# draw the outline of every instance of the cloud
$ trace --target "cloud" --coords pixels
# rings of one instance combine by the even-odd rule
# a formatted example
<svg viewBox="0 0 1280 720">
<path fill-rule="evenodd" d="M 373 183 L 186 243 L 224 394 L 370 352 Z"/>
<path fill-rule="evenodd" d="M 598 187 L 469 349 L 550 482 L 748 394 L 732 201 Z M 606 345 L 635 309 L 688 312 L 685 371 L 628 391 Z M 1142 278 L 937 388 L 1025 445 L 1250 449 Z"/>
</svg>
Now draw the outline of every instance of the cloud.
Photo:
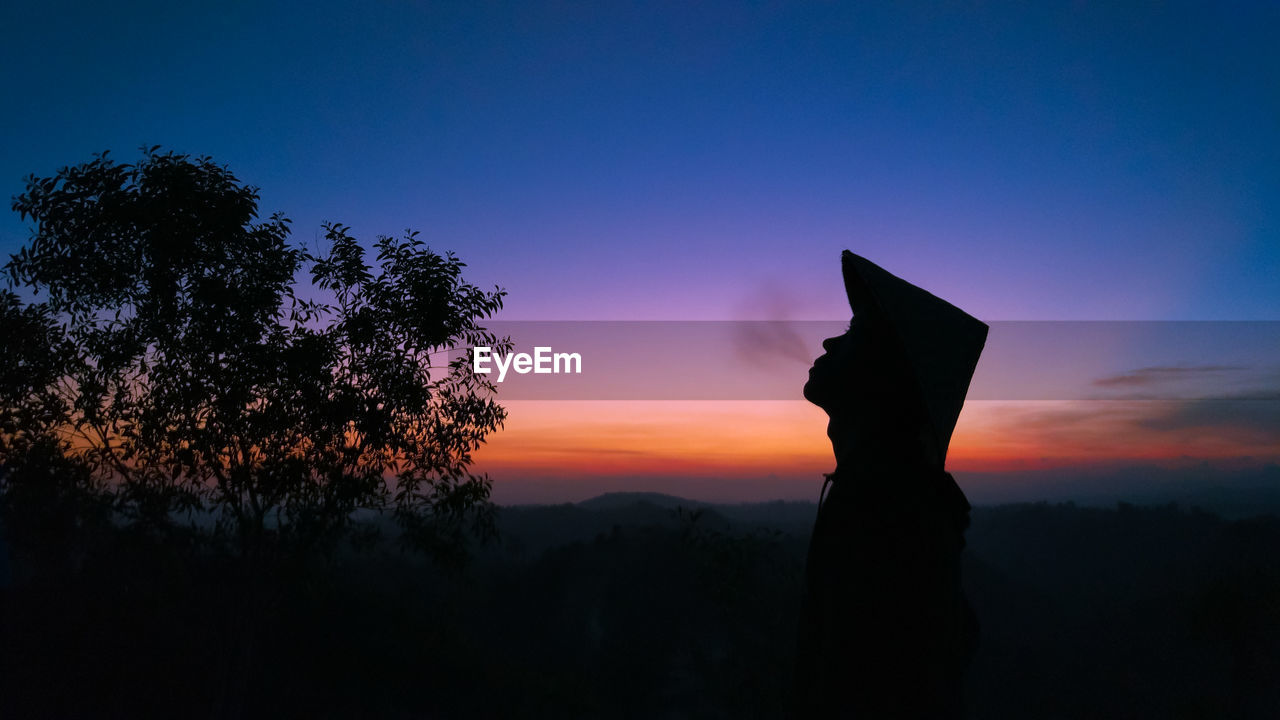
<svg viewBox="0 0 1280 720">
<path fill-rule="evenodd" d="M 1138 423 L 1141 427 L 1158 431 L 1192 430 L 1234 433 L 1240 433 L 1254 439 L 1275 442 L 1280 449 L 1280 390 L 1245 394 L 1222 398 L 1203 398 L 1160 404 L 1162 411 L 1147 416 Z"/>
<path fill-rule="evenodd" d="M 1250 456 L 1280 458 L 1280 389 L 1260 389 L 1256 391 L 1210 398 L 1108 399 L 1050 402 L 976 404 L 960 430 L 961 452 L 967 452 L 980 465 L 983 457 L 1077 459 L 1176 457 L 1180 455 L 1221 458 Z"/>
<path fill-rule="evenodd" d="M 1099 378 L 1093 381 L 1093 386 L 1104 387 L 1147 387 L 1203 377 L 1209 375 L 1217 375 L 1248 370 L 1246 366 L 1218 365 L 1194 365 L 1192 366 L 1155 366 L 1145 367 L 1126 373 Z"/>
</svg>

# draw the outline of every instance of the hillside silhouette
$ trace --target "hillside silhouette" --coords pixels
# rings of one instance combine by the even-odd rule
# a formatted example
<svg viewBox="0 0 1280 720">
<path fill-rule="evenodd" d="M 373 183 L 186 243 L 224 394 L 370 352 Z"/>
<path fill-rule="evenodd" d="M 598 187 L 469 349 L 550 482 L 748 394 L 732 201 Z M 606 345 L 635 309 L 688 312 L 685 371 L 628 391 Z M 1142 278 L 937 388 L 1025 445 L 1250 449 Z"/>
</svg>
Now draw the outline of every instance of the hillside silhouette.
<svg viewBox="0 0 1280 720">
<path fill-rule="evenodd" d="M 500 543 L 478 548 L 472 565 L 458 576 L 389 547 L 370 553 L 343 552 L 335 562 L 278 579 L 285 600 L 271 610 L 245 684 L 249 717 L 285 714 L 559 718 L 590 717 L 781 717 L 787 709 L 798 595 L 807 538 L 798 517 L 812 521 L 813 503 L 717 505 L 643 496 L 599 498 L 579 504 L 499 508 Z M 983 620 L 983 640 L 965 687 L 971 718 L 1196 717 L 1272 717 L 1280 697 L 1280 520 L 1272 514 L 1234 520 L 1177 505 L 1092 507 L 1032 503 L 975 508 L 965 556 L 965 589 Z M 121 536 L 99 546 L 82 571 L 39 586 L 11 585 L 0 592 L 0 713 L 6 717 L 183 713 L 216 705 L 219 688 L 207 672 L 226 664 L 225 614 L 205 613 L 228 603 L 227 566 L 213 559 L 195 560 L 142 538 Z"/>
</svg>

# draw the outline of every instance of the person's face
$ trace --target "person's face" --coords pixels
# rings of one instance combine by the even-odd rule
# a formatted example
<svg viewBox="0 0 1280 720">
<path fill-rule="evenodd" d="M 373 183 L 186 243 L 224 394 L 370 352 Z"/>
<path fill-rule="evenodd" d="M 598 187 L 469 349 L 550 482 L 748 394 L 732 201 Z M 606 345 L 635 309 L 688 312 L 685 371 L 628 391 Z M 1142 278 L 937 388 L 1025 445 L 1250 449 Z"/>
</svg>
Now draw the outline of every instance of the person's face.
<svg viewBox="0 0 1280 720">
<path fill-rule="evenodd" d="M 806 399 L 830 413 L 839 410 L 852 400 L 853 380 L 857 379 L 858 369 L 867 351 L 865 330 L 855 317 L 844 334 L 826 339 L 822 344 L 825 352 L 815 360 L 809 372 L 809 378 L 803 389 L 803 394 Z"/>
</svg>

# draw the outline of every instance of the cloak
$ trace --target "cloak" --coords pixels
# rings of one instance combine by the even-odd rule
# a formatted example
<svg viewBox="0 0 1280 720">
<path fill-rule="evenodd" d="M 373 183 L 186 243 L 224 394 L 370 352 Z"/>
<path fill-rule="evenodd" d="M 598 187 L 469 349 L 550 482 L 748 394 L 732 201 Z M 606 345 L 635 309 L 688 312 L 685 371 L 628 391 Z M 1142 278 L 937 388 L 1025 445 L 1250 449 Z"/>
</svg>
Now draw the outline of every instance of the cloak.
<svg viewBox="0 0 1280 720">
<path fill-rule="evenodd" d="M 821 500 L 807 559 L 797 658 L 796 708 L 798 717 L 954 718 L 963 716 L 962 679 L 977 642 L 977 623 L 960 585 L 960 557 L 970 506 L 944 465 L 947 450 L 989 328 L 960 309 L 847 250 L 842 254 L 842 271 L 854 316 L 874 315 L 885 332 L 879 342 L 897 345 L 887 349 L 903 362 L 914 396 L 927 447 L 910 452 L 933 456 L 936 462 L 892 462 L 860 463 L 858 458 L 839 458 L 830 493 Z"/>
<path fill-rule="evenodd" d="M 938 453 L 938 467 L 943 467 L 950 440 L 988 334 L 988 326 L 948 302 L 890 273 L 866 259 L 845 249 L 842 255 L 842 268 L 847 295 L 854 314 L 871 314 L 879 316 L 887 325 L 895 338 L 917 384 Z"/>
</svg>

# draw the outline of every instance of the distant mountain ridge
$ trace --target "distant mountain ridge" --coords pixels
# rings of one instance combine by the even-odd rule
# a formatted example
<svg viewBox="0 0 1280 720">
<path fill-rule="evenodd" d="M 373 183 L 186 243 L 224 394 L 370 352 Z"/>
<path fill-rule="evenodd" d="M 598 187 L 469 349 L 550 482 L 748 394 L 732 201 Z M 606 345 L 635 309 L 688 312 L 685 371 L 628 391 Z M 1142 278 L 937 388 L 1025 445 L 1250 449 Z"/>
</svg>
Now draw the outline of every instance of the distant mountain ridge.
<svg viewBox="0 0 1280 720">
<path fill-rule="evenodd" d="M 638 504 L 646 503 L 659 507 L 673 509 L 681 507 L 692 509 L 707 508 L 712 507 L 713 503 L 704 502 L 658 492 L 638 492 L 616 491 L 602 494 L 573 504 L 579 507 L 589 510 L 606 510 L 622 508 Z"/>
<path fill-rule="evenodd" d="M 664 493 L 611 491 L 576 503 L 499 506 L 498 524 L 508 551 L 533 558 L 548 549 L 578 542 L 588 542 L 623 528 L 655 527 L 672 529 L 693 521 L 703 530 L 732 533 L 775 532 L 805 540 L 811 532 L 817 511 L 816 502 L 779 500 L 753 503 L 717 503 L 690 499 Z M 975 502 L 972 535 L 982 533 L 981 526 L 987 518 L 1024 507 L 1063 505 L 1113 510 L 1122 505 L 1154 507 L 1175 504 L 1184 509 L 1199 508 L 1229 520 L 1264 515 L 1280 515 L 1280 484 L 1265 482 L 1233 487 L 1211 482 L 1169 484 L 1161 493 L 1155 488 L 1109 495 L 1085 493 L 1076 501 L 1062 498 L 995 504 Z M 1267 481 L 1274 480 L 1274 467 L 1263 474 Z"/>
<path fill-rule="evenodd" d="M 1055 503 L 1068 502 L 1091 507 L 1114 507 L 1120 502 L 1138 505 L 1165 505 L 1172 502 L 1187 508 L 1198 507 L 1230 519 L 1265 514 L 1280 514 L 1280 465 L 1273 463 L 1236 469 L 1222 469 L 1203 463 L 1173 469 L 1147 464 L 1130 465 L 1107 469 L 1058 468 L 1030 473 L 1026 482 L 1011 486 L 1003 473 L 979 472 L 956 473 L 956 477 L 974 507 L 995 507 L 1014 504 L 1045 502 Z M 728 517 L 758 519 L 780 513 L 793 516 L 817 511 L 813 500 L 781 500 L 746 502 L 718 502 L 692 499 L 661 492 L 639 491 L 611 491 L 574 503 L 560 503 L 588 511 L 614 511 L 642 503 L 656 509 L 714 510 Z M 510 508 L 550 507 L 545 504 L 512 504 Z"/>
</svg>

